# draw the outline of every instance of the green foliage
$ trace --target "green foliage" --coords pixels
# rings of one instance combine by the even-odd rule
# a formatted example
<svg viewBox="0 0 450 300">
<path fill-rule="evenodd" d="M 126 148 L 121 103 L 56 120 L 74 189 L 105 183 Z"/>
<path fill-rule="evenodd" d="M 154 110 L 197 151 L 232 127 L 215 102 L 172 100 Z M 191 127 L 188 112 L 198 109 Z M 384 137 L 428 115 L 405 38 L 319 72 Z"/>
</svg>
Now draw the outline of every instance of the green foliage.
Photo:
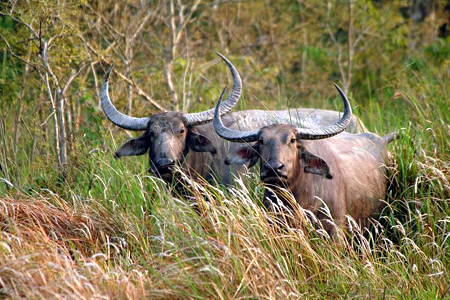
<svg viewBox="0 0 450 300">
<path fill-rule="evenodd" d="M 432 60 L 434 64 L 438 65 L 442 64 L 450 59 L 450 44 L 448 39 L 444 40 L 441 39 L 437 40 L 432 44 L 424 48 L 424 53 L 429 56 Z"/>
<path fill-rule="evenodd" d="M 15 298 L 82 297 L 139 298 L 412 298 L 448 298 L 450 291 L 448 280 L 450 269 L 450 135 L 449 42 L 434 35 L 445 16 L 439 14 L 415 25 L 401 15 L 402 1 L 352 1 L 351 14 L 347 2 L 302 1 L 201 3 L 184 29 L 179 44 L 173 53 L 169 1 L 134 1 L 120 2 L 108 1 L 18 1 L 2 10 L 28 23 L 53 44 L 49 49 L 49 62 L 58 81 L 64 82 L 85 62 L 89 63 L 75 78 L 64 99 L 69 163 L 64 177 L 57 166 L 54 131 L 53 108 L 38 70 L 45 70 L 39 55 L 39 43 L 24 25 L 7 16 L 0 16 L 0 273 L 2 293 Z M 341 110 L 332 82 L 342 85 L 351 77 L 348 91 L 354 111 L 371 131 L 383 134 L 399 130 L 401 137 L 390 148 L 388 204 L 379 221 L 368 232 L 350 231 L 346 245 L 336 245 L 324 236 L 319 224 L 303 216 L 301 212 L 276 216 L 261 208 L 262 189 L 255 173 L 248 174 L 232 188 L 187 181 L 194 200 L 174 195 L 173 188 L 147 173 L 148 163 L 145 156 L 114 160 L 112 153 L 130 135 L 108 123 L 98 105 L 98 88 L 105 70 L 113 62 L 118 73 L 111 76 L 110 89 L 113 101 L 123 113 L 132 99 L 132 116 L 144 116 L 157 111 L 146 98 L 138 95 L 138 86 L 160 105 L 169 108 L 172 102 L 164 71 L 170 61 L 172 77 L 181 108 L 199 112 L 214 105 L 219 93 L 230 81 L 229 70 L 215 55 L 216 51 L 226 55 L 238 69 L 244 81 L 244 96 L 235 109 L 270 109 L 302 106 Z M 129 42 L 148 12 L 152 13 L 133 42 Z M 354 47 L 349 71 L 349 42 L 358 42 Z M 196 1 L 185 1 L 184 15 Z M 24 59 L 32 66 L 26 76 Z M 180 8 L 176 5 L 176 22 L 180 21 Z"/>
</svg>

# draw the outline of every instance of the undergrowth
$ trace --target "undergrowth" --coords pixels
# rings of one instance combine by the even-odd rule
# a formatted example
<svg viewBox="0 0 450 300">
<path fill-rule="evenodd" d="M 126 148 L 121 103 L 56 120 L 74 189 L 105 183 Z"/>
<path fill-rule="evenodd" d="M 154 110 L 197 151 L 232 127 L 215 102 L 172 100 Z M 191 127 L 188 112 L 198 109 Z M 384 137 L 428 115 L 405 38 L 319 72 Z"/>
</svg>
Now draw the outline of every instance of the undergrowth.
<svg viewBox="0 0 450 300">
<path fill-rule="evenodd" d="M 0 208 L 0 292 L 7 297 L 92 299 L 99 297 L 140 299 L 144 297 L 159 298 L 327 298 L 448 298 L 450 294 L 449 272 L 450 264 L 450 185 L 448 92 L 443 83 L 422 78 L 396 82 L 390 99 L 385 100 L 381 110 L 375 102 L 359 115 L 370 129 L 382 134 L 397 130 L 401 137 L 390 146 L 390 161 L 387 166 L 389 182 L 385 210 L 369 229 L 353 227 L 342 244 L 333 243 L 312 215 L 296 205 L 294 211 L 267 212 L 261 205 L 261 187 L 254 172 L 237 179 L 235 187 L 227 188 L 185 178 L 192 197 L 188 199 L 176 195 L 169 186 L 145 172 L 147 163 L 144 157 L 114 160 L 111 154 L 117 145 L 110 135 L 103 146 L 89 148 L 87 143 L 70 169 L 68 177 L 63 181 L 54 173 L 23 161 L 25 167 L 2 176 Z M 3 172 L 10 172 L 18 163 L 3 155 L 1 162 L 4 167 Z"/>
</svg>

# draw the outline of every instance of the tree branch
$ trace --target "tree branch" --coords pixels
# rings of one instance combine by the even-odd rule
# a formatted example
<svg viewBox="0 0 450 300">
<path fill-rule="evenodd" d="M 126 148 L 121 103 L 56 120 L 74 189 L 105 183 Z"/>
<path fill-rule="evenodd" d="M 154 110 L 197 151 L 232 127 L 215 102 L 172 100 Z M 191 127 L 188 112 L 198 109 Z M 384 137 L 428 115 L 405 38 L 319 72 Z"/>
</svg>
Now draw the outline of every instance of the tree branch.
<svg viewBox="0 0 450 300">
<path fill-rule="evenodd" d="M 129 78 L 122 73 L 114 69 L 114 72 L 118 75 L 125 81 L 136 89 L 139 95 L 143 97 L 153 105 L 157 108 L 164 112 L 168 111 L 160 105 L 149 95 L 138 86 L 134 81 L 134 80 Z"/>
</svg>

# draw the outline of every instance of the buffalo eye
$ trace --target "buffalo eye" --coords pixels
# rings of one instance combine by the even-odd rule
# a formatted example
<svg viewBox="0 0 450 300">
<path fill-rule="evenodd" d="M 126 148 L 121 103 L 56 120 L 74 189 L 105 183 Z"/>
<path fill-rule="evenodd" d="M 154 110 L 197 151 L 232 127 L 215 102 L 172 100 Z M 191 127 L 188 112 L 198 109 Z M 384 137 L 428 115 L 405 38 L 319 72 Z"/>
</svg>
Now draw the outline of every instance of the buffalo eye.
<svg viewBox="0 0 450 300">
<path fill-rule="evenodd" d="M 182 135 L 185 131 L 185 129 L 181 129 L 179 132 L 179 135 Z"/>
<path fill-rule="evenodd" d="M 264 144 L 264 142 L 263 138 L 259 138 L 258 142 L 260 143 L 258 144 Z"/>
<path fill-rule="evenodd" d="M 291 145 L 292 144 L 296 143 L 296 139 L 294 138 L 293 137 L 290 141 Z"/>
</svg>

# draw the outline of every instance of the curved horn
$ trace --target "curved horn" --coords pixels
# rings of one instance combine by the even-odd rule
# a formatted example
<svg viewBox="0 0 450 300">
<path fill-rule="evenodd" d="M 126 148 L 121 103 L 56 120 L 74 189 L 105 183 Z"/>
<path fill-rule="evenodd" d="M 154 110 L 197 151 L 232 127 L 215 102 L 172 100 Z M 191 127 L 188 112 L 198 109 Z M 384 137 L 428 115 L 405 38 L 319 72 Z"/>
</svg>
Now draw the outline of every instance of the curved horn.
<svg viewBox="0 0 450 300">
<path fill-rule="evenodd" d="M 221 108 L 221 115 L 228 113 L 237 103 L 241 95 L 242 87 L 242 82 L 239 73 L 233 65 L 229 60 L 219 53 L 217 53 L 225 62 L 228 66 L 232 74 L 233 82 L 232 90 L 226 100 L 222 103 Z M 193 113 L 185 114 L 187 121 L 188 125 L 199 125 L 210 122 L 214 117 L 215 108 L 203 112 L 197 113 Z"/>
<path fill-rule="evenodd" d="M 306 140 L 310 140 L 323 139 L 331 137 L 340 133 L 345 130 L 351 121 L 352 117 L 352 110 L 348 99 L 344 92 L 343 92 L 336 83 L 334 85 L 340 94 L 344 103 L 344 113 L 342 117 L 339 121 L 332 125 L 324 127 L 318 128 L 297 128 L 298 138 Z"/>
<path fill-rule="evenodd" d="M 108 89 L 108 83 L 110 74 L 113 68 L 113 64 L 105 75 L 101 93 L 101 106 L 103 111 L 109 120 L 116 125 L 122 128 L 130 130 L 144 130 L 147 128 L 148 118 L 137 118 L 128 116 L 118 111 L 113 104 L 110 99 Z"/>
<path fill-rule="evenodd" d="M 218 102 L 215 108 L 215 111 L 213 125 L 216 132 L 219 136 L 229 141 L 236 142 L 252 142 L 257 140 L 258 136 L 259 130 L 249 131 L 240 131 L 228 129 L 222 122 L 220 115 L 221 115 L 221 103 L 224 93 L 226 89 L 224 89 L 221 94 L 219 98 Z"/>
</svg>

